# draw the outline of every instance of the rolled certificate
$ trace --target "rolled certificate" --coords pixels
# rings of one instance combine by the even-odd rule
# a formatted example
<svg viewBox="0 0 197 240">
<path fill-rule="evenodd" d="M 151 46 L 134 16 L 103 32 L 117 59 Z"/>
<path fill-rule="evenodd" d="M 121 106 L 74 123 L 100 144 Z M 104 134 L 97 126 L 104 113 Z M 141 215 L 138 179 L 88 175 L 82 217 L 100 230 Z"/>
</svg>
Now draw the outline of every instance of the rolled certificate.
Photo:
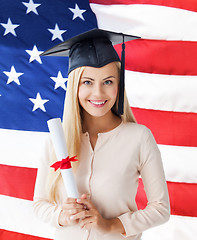
<svg viewBox="0 0 197 240">
<path fill-rule="evenodd" d="M 59 167 L 61 173 L 68 197 L 76 198 L 80 197 L 79 196 L 76 184 L 72 170 L 71 163 L 69 162 L 78 160 L 75 157 L 69 158 L 65 139 L 63 129 L 60 118 L 55 118 L 53 119 L 47 121 L 47 122 L 51 137 L 52 141 L 55 151 L 58 161 L 51 166 L 51 167 L 55 168 L 55 172 Z"/>
</svg>

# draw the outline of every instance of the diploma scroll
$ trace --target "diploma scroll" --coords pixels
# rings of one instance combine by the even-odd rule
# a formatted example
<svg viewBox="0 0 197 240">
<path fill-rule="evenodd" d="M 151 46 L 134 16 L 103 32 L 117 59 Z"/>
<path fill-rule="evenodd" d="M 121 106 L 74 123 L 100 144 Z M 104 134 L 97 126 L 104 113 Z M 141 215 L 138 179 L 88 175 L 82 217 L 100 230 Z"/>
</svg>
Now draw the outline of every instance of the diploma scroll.
<svg viewBox="0 0 197 240">
<path fill-rule="evenodd" d="M 61 173 L 68 197 L 75 198 L 79 198 L 77 187 L 72 170 L 71 163 L 69 162 L 73 161 L 77 161 L 75 157 L 69 158 L 65 139 L 62 124 L 60 118 L 56 118 L 52 119 L 47 121 L 47 122 L 50 133 L 50 134 L 55 151 L 58 160 L 59 161 L 55 163 L 50 167 L 54 167 L 56 171 L 59 167 Z"/>
</svg>

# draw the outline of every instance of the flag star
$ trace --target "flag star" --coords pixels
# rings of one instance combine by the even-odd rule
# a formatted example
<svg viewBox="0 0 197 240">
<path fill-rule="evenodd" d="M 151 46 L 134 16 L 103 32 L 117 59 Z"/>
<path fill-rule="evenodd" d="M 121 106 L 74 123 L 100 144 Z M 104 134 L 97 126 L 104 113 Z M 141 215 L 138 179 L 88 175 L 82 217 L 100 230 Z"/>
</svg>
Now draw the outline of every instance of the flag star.
<svg viewBox="0 0 197 240">
<path fill-rule="evenodd" d="M 16 28 L 21 25 L 16 24 L 12 24 L 11 20 L 9 17 L 8 20 L 7 24 L 1 23 L 1 24 L 5 29 L 4 35 L 3 36 L 7 35 L 9 33 L 14 34 L 12 35 L 16 36 L 15 28 Z"/>
<path fill-rule="evenodd" d="M 57 38 L 62 41 L 64 41 L 62 37 L 62 34 L 68 30 L 60 30 L 58 26 L 58 24 L 56 24 L 55 27 L 55 29 L 48 29 L 53 35 L 52 37 L 52 41 L 56 39 Z"/>
<path fill-rule="evenodd" d="M 85 12 L 86 12 L 86 10 L 80 9 L 79 8 L 77 4 L 75 4 L 75 9 L 71 8 L 68 9 L 74 13 L 73 17 L 72 21 L 73 20 L 78 17 L 82 19 L 83 20 L 85 20 L 82 14 Z"/>
<path fill-rule="evenodd" d="M 29 62 L 31 62 L 35 60 L 39 62 L 41 64 L 42 64 L 41 57 L 40 59 L 40 54 L 44 52 L 42 51 L 38 51 L 37 47 L 36 46 L 35 44 L 32 50 L 26 50 L 26 51 L 30 56 Z"/>
<path fill-rule="evenodd" d="M 26 14 L 31 13 L 29 12 L 33 12 L 38 15 L 37 9 L 35 9 L 41 5 L 42 4 L 36 4 L 32 1 L 34 0 L 29 0 L 29 3 L 23 2 L 22 2 L 27 8 Z"/>
<path fill-rule="evenodd" d="M 57 77 L 49 77 L 55 82 L 55 86 L 54 89 L 56 89 L 60 87 L 62 87 L 65 91 L 66 89 L 65 83 L 67 80 L 67 78 L 63 78 L 63 77 L 60 71 L 59 70 Z"/>
<path fill-rule="evenodd" d="M 20 82 L 18 78 L 19 77 L 25 73 L 17 73 L 13 65 L 11 68 L 11 71 L 10 72 L 4 71 L 3 73 L 7 75 L 8 77 L 8 79 L 7 84 L 11 84 L 9 83 L 14 82 L 18 84 L 19 86 L 20 84 Z"/>
<path fill-rule="evenodd" d="M 35 99 L 31 98 L 28 99 L 32 102 L 33 102 L 34 106 L 32 111 L 34 111 L 40 108 L 42 111 L 46 112 L 46 110 L 44 106 L 45 103 L 49 101 L 50 100 L 44 99 L 42 99 L 40 93 L 38 92 L 36 97 Z"/>
</svg>

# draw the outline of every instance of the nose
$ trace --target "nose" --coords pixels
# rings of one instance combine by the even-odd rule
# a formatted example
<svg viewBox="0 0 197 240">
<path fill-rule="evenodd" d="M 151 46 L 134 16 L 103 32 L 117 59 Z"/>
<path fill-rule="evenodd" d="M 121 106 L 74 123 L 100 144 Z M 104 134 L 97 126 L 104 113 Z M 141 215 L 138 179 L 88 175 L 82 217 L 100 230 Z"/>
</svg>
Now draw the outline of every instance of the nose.
<svg viewBox="0 0 197 240">
<path fill-rule="evenodd" d="M 100 83 L 96 83 L 94 86 L 93 92 L 94 90 L 94 95 L 100 97 L 102 96 L 104 92 L 103 85 Z"/>
</svg>

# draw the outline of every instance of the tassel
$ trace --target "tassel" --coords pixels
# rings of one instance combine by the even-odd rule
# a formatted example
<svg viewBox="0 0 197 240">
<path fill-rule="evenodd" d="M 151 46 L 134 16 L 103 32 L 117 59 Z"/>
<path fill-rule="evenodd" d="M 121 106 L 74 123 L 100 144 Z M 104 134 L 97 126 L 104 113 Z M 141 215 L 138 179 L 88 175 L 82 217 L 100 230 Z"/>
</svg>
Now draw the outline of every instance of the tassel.
<svg viewBox="0 0 197 240">
<path fill-rule="evenodd" d="M 124 111 L 124 97 L 125 81 L 125 50 L 124 35 L 123 36 L 122 50 L 121 57 L 121 66 L 120 77 L 119 94 L 118 110 L 118 114 L 120 115 L 123 115 Z"/>
</svg>

